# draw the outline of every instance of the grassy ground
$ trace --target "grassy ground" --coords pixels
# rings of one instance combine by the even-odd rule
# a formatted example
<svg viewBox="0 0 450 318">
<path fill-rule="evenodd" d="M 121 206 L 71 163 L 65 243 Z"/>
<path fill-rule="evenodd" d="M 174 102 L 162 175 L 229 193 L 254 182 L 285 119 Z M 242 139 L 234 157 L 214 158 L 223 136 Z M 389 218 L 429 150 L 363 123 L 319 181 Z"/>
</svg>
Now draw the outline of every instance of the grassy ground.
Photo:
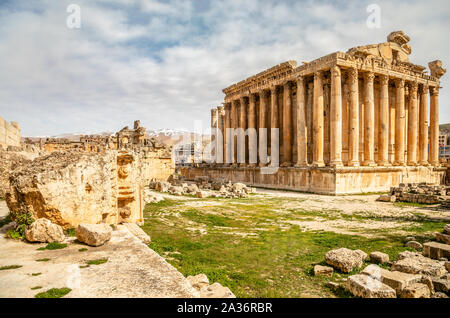
<svg viewBox="0 0 450 318">
<path fill-rule="evenodd" d="M 166 200 L 146 206 L 144 230 L 151 236 L 152 242 L 150 246 L 186 276 L 205 273 L 211 282 L 218 282 L 230 288 L 237 297 L 345 297 L 349 295 L 341 290 L 333 291 L 325 286 L 328 281 L 338 281 L 350 274 L 334 273 L 332 278 L 313 277 L 312 270 L 315 264 L 324 264 L 324 254 L 333 248 L 344 247 L 363 250 L 367 253 L 378 250 L 388 253 L 391 259 L 396 259 L 397 254 L 404 250 L 404 236 L 398 235 L 391 231 L 381 231 L 377 237 L 367 237 L 359 235 L 347 235 L 324 231 L 306 231 L 288 221 L 306 221 L 319 217 L 323 219 L 346 219 L 362 221 L 377 221 L 377 217 L 361 214 L 347 215 L 336 209 L 326 209 L 311 211 L 302 207 L 302 198 L 284 198 L 256 196 L 243 199 L 214 199 Z M 445 223 L 418 216 L 412 226 L 410 220 L 403 230 L 415 236 L 420 242 L 430 238 L 430 231 L 441 230 Z M 282 209 L 287 202 L 296 208 Z M 395 222 L 402 222 L 402 218 L 397 218 Z"/>
</svg>

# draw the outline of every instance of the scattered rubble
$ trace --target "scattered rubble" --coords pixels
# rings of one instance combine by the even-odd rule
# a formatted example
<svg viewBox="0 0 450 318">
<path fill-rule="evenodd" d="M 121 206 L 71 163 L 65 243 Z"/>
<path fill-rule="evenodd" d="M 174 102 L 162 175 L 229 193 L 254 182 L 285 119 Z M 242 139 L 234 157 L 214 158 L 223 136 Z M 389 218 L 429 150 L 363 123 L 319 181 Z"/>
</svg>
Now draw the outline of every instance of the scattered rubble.
<svg viewBox="0 0 450 318">
<path fill-rule="evenodd" d="M 398 187 L 391 187 L 390 194 L 386 195 L 381 195 L 378 199 L 379 201 L 388 202 L 394 202 L 398 201 L 425 204 L 442 204 L 445 206 L 450 206 L 450 186 L 430 184 L 424 183 L 407 183 L 409 184 L 400 183 Z"/>
<path fill-rule="evenodd" d="M 100 246 L 104 244 L 111 239 L 112 229 L 110 225 L 106 224 L 80 224 L 76 229 L 76 236 L 79 241 L 91 246 Z"/>
<path fill-rule="evenodd" d="M 53 223 L 45 218 L 40 218 L 36 220 L 26 229 L 25 234 L 26 239 L 30 242 L 41 242 L 45 243 L 56 242 L 60 242 L 64 241 L 65 237 L 62 227 L 58 225 Z"/>
<path fill-rule="evenodd" d="M 242 183 L 233 183 L 222 178 L 214 179 L 210 181 L 208 177 L 204 176 L 199 176 L 193 181 L 187 181 L 182 177 L 175 174 L 166 182 L 164 181 L 153 182 L 149 184 L 149 187 L 159 192 L 166 192 L 175 195 L 194 195 L 198 198 L 218 197 L 227 198 L 240 198 L 245 197 L 250 193 L 254 193 L 257 191 L 253 188 L 249 187 Z"/>
<path fill-rule="evenodd" d="M 213 283 L 211 286 L 207 277 L 205 274 L 199 274 L 195 276 L 188 276 L 187 279 L 194 289 L 196 289 L 200 294 L 200 298 L 236 298 L 229 288 L 223 286 L 219 283 Z"/>
<path fill-rule="evenodd" d="M 348 278 L 346 287 L 349 292 L 358 297 L 369 298 L 396 298 L 396 294 L 395 290 L 370 276 L 361 274 L 353 275 Z"/>
<path fill-rule="evenodd" d="M 334 270 L 333 269 L 332 267 L 319 265 L 315 265 L 314 268 L 314 276 L 321 276 L 319 275 L 326 276 L 330 276 L 332 275 Z"/>
<path fill-rule="evenodd" d="M 377 263 L 381 264 L 389 262 L 389 255 L 378 251 L 376 251 L 371 253 L 370 253 L 369 257 L 371 261 Z"/>
<path fill-rule="evenodd" d="M 345 248 L 335 249 L 330 251 L 325 254 L 325 259 L 326 263 L 341 271 L 346 273 L 351 272 L 355 268 L 361 268 L 363 261 L 367 258 L 367 254 L 360 250 L 352 250 Z"/>
<path fill-rule="evenodd" d="M 419 250 L 423 248 L 422 244 L 416 241 L 410 241 L 406 243 L 405 246 L 415 250 Z"/>
</svg>

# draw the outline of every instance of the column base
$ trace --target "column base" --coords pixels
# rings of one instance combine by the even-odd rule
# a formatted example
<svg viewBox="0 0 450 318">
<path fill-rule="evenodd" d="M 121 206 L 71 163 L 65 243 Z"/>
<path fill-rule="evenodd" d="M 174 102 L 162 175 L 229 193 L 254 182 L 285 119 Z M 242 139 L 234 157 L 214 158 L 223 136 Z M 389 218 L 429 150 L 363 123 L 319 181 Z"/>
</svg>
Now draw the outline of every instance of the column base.
<svg viewBox="0 0 450 318">
<path fill-rule="evenodd" d="M 292 165 L 292 163 L 286 162 L 283 163 L 279 166 L 282 167 L 291 167 Z"/>
<path fill-rule="evenodd" d="M 394 164 L 392 165 L 397 166 L 405 166 L 405 162 L 394 162 Z"/>
<path fill-rule="evenodd" d="M 297 168 L 307 167 L 309 166 L 307 162 L 303 162 L 305 163 L 297 163 L 293 166 Z"/>
<path fill-rule="evenodd" d="M 267 163 L 260 163 L 259 162 L 258 167 L 262 167 L 260 168 L 265 167 L 269 164 Z"/>
<path fill-rule="evenodd" d="M 390 162 L 384 161 L 380 162 L 378 162 L 377 165 L 380 166 L 387 167 L 392 166 Z"/>
<path fill-rule="evenodd" d="M 373 161 L 364 161 L 362 165 L 364 166 L 373 167 L 378 165 Z"/>
<path fill-rule="evenodd" d="M 422 161 L 418 163 L 420 164 L 418 165 L 425 166 L 429 166 L 429 162 L 427 161 Z"/>
<path fill-rule="evenodd" d="M 359 161 L 350 161 L 348 164 L 349 167 L 359 167 L 360 165 Z"/>
<path fill-rule="evenodd" d="M 313 162 L 312 165 L 314 167 L 325 167 L 325 163 L 322 161 L 318 162 Z"/>
<path fill-rule="evenodd" d="M 343 167 L 343 165 L 342 161 L 332 161 L 330 164 L 331 167 L 335 168 L 339 168 Z"/>
<path fill-rule="evenodd" d="M 247 167 L 254 168 L 257 166 L 256 163 L 251 163 L 247 165 L 249 166 Z"/>
<path fill-rule="evenodd" d="M 440 167 L 440 163 L 438 162 L 430 162 L 430 165 L 436 167 Z"/>
<path fill-rule="evenodd" d="M 417 166 L 418 165 L 417 162 L 413 161 L 407 162 L 407 165 L 410 166 Z"/>
</svg>

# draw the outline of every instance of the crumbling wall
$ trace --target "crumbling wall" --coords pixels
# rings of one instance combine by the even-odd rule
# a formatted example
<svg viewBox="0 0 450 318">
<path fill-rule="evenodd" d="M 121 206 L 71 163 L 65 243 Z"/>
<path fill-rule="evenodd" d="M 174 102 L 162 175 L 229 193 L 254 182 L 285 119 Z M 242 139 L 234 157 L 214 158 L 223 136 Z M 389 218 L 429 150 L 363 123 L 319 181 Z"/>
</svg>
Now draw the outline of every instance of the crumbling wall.
<svg viewBox="0 0 450 318">
<path fill-rule="evenodd" d="M 7 147 L 9 146 L 16 147 L 20 147 L 20 143 L 21 139 L 20 130 L 18 123 L 14 122 L 9 123 L 1 117 L 0 118 L 0 148 L 5 149 L 9 148 Z"/>
<path fill-rule="evenodd" d="M 139 175 L 139 160 L 135 154 L 123 154 L 116 151 L 109 151 L 104 154 L 100 154 L 73 151 L 57 152 L 41 157 L 18 168 L 10 173 L 10 193 L 5 197 L 9 208 L 14 214 L 23 213 L 29 213 L 35 218 L 44 217 L 66 228 L 76 227 L 79 223 L 99 223 L 116 224 L 120 222 L 142 222 L 142 190 Z M 123 160 L 125 155 L 127 159 Z"/>
</svg>

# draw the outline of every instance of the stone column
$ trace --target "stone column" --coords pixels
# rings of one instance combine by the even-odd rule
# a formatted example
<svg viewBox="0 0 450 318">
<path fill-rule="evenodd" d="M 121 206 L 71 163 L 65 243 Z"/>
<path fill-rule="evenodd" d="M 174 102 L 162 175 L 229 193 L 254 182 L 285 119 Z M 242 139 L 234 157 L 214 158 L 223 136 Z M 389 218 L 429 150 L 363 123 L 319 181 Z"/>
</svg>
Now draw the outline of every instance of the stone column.
<svg viewBox="0 0 450 318">
<path fill-rule="evenodd" d="M 297 105 L 296 103 L 297 110 L 296 115 L 297 113 L 297 132 L 296 130 L 297 138 L 297 161 L 295 166 L 299 167 L 302 166 L 307 166 L 307 136 L 306 113 L 306 102 L 305 85 L 304 76 L 297 77 Z"/>
<path fill-rule="evenodd" d="M 233 100 L 231 103 L 231 127 L 230 140 L 231 144 L 230 148 L 231 148 L 230 152 L 231 154 L 232 164 L 235 168 L 237 165 L 237 143 L 238 139 L 236 135 L 236 130 L 238 127 L 238 110 L 239 100 Z"/>
<path fill-rule="evenodd" d="M 214 109 L 211 109 L 211 137 L 210 141 L 211 145 L 210 159 L 213 164 L 217 163 L 217 149 L 215 149 L 216 145 L 217 127 L 218 116 L 216 108 L 212 108 Z"/>
<path fill-rule="evenodd" d="M 407 165 L 411 165 L 413 166 L 417 165 L 417 149 L 418 141 L 417 143 L 418 129 L 418 102 L 417 98 L 418 84 L 417 82 L 411 82 L 409 91 L 409 95 L 408 126 L 408 133 L 407 156 Z"/>
<path fill-rule="evenodd" d="M 272 156 L 274 158 L 279 158 L 279 147 L 278 148 L 278 149 L 272 147 L 272 144 L 274 144 L 276 139 L 278 138 L 279 134 L 274 131 L 275 127 L 279 129 L 279 122 L 278 105 L 277 90 L 277 86 L 273 85 L 270 90 L 271 90 L 271 104 L 270 106 L 271 108 L 270 112 L 271 116 L 270 121 L 271 121 L 270 125 L 271 131 L 270 133 L 271 137 L 271 164 L 273 165 L 276 161 L 272 160 Z M 278 141 L 278 147 L 280 144 Z M 275 159 L 278 160 L 280 159 Z"/>
<path fill-rule="evenodd" d="M 216 162 L 220 164 L 224 162 L 223 154 L 224 134 L 224 107 L 222 106 L 218 106 L 217 108 L 218 118 L 218 122 L 217 127 L 218 125 L 216 140 Z"/>
<path fill-rule="evenodd" d="M 388 85 L 389 81 L 389 77 L 385 75 L 381 75 L 380 78 L 380 121 L 379 132 L 378 155 L 379 159 L 378 165 L 383 166 L 388 165 L 388 156 L 389 134 L 389 95 L 388 91 L 389 91 Z"/>
<path fill-rule="evenodd" d="M 246 166 L 246 155 L 248 152 L 246 140 L 245 136 L 245 132 L 247 128 L 247 108 L 246 97 L 240 97 L 239 118 L 239 122 L 238 126 L 239 130 L 238 141 L 238 158 L 239 158 L 238 162 L 240 166 Z"/>
<path fill-rule="evenodd" d="M 341 72 L 339 66 L 335 66 L 331 68 L 331 93 L 330 116 L 330 162 L 331 166 L 336 167 L 342 166 L 342 103 L 341 80 Z"/>
<path fill-rule="evenodd" d="M 283 95 L 283 157 L 284 161 L 282 165 L 286 167 L 292 165 L 292 113 L 291 90 L 291 84 L 289 81 L 284 84 Z"/>
<path fill-rule="evenodd" d="M 364 74 L 364 114 L 364 163 L 362 163 L 366 166 L 375 166 L 374 155 L 374 147 L 375 139 L 374 141 L 375 118 L 374 93 L 374 75 L 371 71 Z"/>
<path fill-rule="evenodd" d="M 404 145 L 405 139 L 405 107 L 404 103 L 405 99 L 404 94 L 404 79 L 398 79 L 395 81 L 396 89 L 396 118 L 395 141 L 395 160 L 394 165 L 404 165 L 404 155 L 405 149 Z"/>
<path fill-rule="evenodd" d="M 267 153 L 268 142 L 267 117 L 267 113 L 269 108 L 268 105 L 268 100 L 267 91 L 261 90 L 259 93 L 259 118 L 258 123 L 259 133 L 258 131 L 259 139 L 258 151 L 259 153 L 259 166 L 262 167 L 266 165 L 268 162 L 264 160 Z"/>
<path fill-rule="evenodd" d="M 307 86 L 306 110 L 307 136 L 307 156 L 308 164 L 312 164 L 313 160 L 313 142 L 314 138 L 313 129 L 313 124 L 314 102 L 314 98 L 313 94 L 314 88 L 314 84 L 312 80 L 311 82 L 307 83 L 306 88 Z"/>
<path fill-rule="evenodd" d="M 420 90 L 419 119 L 419 164 L 424 166 L 428 165 L 428 89 L 429 91 L 428 85 L 422 85 Z"/>
<path fill-rule="evenodd" d="M 430 164 L 434 166 L 439 166 L 439 104 L 438 100 L 439 94 L 439 87 L 430 87 L 430 146 Z"/>
<path fill-rule="evenodd" d="M 257 143 L 256 120 L 256 96 L 252 93 L 250 93 L 249 98 L 248 112 L 247 116 L 248 122 L 247 126 L 248 132 L 248 160 L 249 166 L 254 167 L 257 162 Z"/>
<path fill-rule="evenodd" d="M 226 165 L 228 165 L 232 162 L 231 151 L 231 136 L 230 132 L 231 124 L 231 103 L 226 103 L 225 106 L 225 120 L 224 124 L 225 128 L 225 132 L 224 137 L 225 135 L 224 149 L 225 159 L 224 161 Z"/>
<path fill-rule="evenodd" d="M 323 75 L 321 71 L 314 72 L 314 101 L 313 124 L 314 141 L 313 144 L 313 165 L 317 167 L 321 167 L 325 166 L 323 157 L 324 139 L 324 107 L 323 84 Z"/>
<path fill-rule="evenodd" d="M 349 88 L 349 157 L 348 166 L 359 166 L 359 106 L 358 83 L 358 72 L 356 68 L 351 68 L 348 74 Z"/>
</svg>

